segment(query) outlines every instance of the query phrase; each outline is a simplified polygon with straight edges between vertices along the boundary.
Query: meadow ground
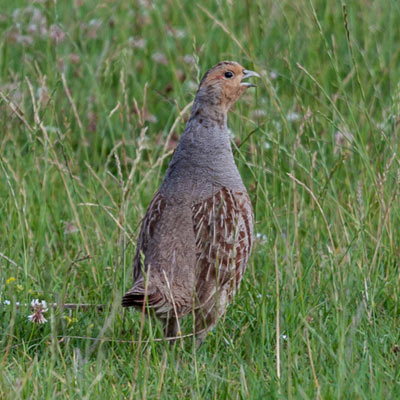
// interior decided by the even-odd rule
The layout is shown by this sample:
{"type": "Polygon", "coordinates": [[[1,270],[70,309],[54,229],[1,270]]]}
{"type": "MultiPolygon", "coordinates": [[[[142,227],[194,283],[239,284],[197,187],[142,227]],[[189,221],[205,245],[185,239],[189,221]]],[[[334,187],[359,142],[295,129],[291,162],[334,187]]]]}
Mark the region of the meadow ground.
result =
{"type": "MultiPolygon", "coordinates": [[[[323,0],[275,1],[166,1],[0,1],[0,398],[68,399],[173,398],[191,399],[391,399],[400,398],[399,265],[400,248],[399,159],[400,85],[400,3],[396,0],[327,1],[323,0]],[[150,199],[159,184],[184,125],[201,73],[222,59],[233,59],[263,74],[256,91],[248,91],[229,116],[235,156],[255,209],[257,240],[242,286],[227,314],[197,352],[190,337],[171,346],[163,341],[159,324],[142,321],[140,314],[120,309],[121,296],[131,283],[131,269],[138,226],[150,199]],[[49,322],[39,326],[28,321],[31,300],[36,298],[52,303],[79,303],[103,304],[105,308],[74,311],[51,308],[45,315],[49,322]]],[[[183,324],[184,333],[191,332],[190,317],[183,324]]]]}

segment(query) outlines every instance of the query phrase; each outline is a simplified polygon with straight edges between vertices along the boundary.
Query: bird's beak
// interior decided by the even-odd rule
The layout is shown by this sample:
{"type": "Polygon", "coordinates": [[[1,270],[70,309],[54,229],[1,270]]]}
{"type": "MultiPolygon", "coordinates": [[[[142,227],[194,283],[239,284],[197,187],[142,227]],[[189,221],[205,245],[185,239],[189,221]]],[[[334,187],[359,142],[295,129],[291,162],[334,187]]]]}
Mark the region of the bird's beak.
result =
{"type": "MultiPolygon", "coordinates": [[[[243,72],[244,76],[243,75],[242,81],[250,77],[256,77],[260,78],[260,75],[257,73],[253,71],[248,70],[244,70],[243,72]]],[[[250,87],[255,87],[257,86],[252,83],[248,82],[241,82],[241,86],[250,87]]]]}

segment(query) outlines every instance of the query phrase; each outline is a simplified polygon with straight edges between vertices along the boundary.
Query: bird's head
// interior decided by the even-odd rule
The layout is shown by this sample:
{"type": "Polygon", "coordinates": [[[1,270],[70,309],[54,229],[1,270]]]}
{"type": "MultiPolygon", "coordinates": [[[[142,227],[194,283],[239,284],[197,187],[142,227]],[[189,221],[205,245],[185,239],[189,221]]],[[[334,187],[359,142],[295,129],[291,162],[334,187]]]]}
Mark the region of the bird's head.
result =
{"type": "Polygon", "coordinates": [[[253,71],[247,70],[237,62],[229,61],[224,61],[217,64],[209,70],[206,73],[202,79],[197,93],[196,100],[208,104],[220,107],[227,112],[240,96],[250,87],[254,87],[255,85],[244,80],[250,77],[260,77],[260,75],[253,71]]]}

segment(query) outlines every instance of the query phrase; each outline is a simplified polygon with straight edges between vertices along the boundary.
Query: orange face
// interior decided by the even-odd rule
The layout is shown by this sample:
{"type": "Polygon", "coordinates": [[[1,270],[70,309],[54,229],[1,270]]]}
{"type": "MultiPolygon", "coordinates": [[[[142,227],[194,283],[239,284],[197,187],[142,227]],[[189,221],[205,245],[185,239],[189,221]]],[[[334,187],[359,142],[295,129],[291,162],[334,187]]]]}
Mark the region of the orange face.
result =
{"type": "Polygon", "coordinates": [[[260,77],[256,72],[247,70],[237,62],[225,61],[217,64],[208,71],[203,78],[200,84],[200,89],[210,89],[218,96],[220,96],[220,104],[229,109],[233,104],[244,92],[247,88],[255,86],[251,83],[242,81],[252,76],[260,77]]]}

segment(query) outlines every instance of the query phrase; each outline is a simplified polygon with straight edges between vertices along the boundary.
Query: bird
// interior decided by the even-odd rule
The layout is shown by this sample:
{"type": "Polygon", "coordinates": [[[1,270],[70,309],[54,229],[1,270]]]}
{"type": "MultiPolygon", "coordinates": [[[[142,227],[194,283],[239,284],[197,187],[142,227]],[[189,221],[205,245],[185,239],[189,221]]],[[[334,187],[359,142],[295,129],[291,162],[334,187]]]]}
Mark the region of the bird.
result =
{"type": "Polygon", "coordinates": [[[251,201],[234,160],[227,121],[227,115],[232,106],[247,89],[256,85],[245,80],[251,77],[261,77],[258,73],[246,69],[236,61],[221,61],[207,71],[200,82],[188,121],[167,169],[165,177],[150,203],[141,224],[133,265],[133,286],[122,298],[122,307],[133,307],[160,319],[163,324],[164,336],[175,339],[180,332],[180,318],[192,313],[194,320],[194,333],[198,347],[223,315],[238,289],[248,262],[254,238],[254,219],[251,201]]]}

